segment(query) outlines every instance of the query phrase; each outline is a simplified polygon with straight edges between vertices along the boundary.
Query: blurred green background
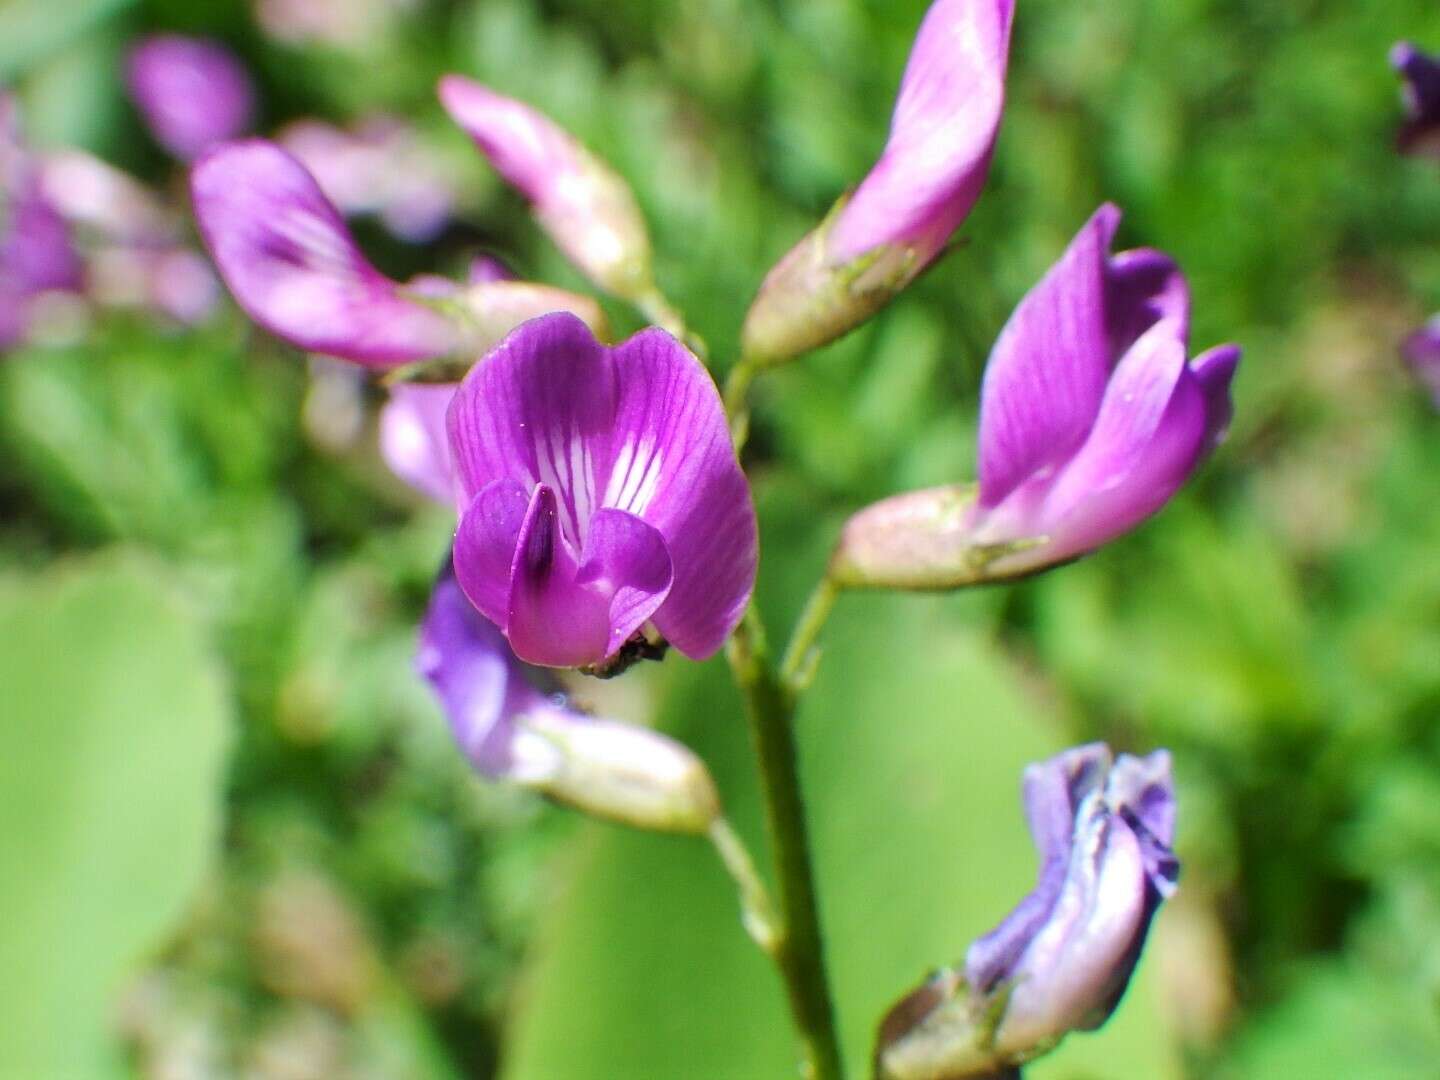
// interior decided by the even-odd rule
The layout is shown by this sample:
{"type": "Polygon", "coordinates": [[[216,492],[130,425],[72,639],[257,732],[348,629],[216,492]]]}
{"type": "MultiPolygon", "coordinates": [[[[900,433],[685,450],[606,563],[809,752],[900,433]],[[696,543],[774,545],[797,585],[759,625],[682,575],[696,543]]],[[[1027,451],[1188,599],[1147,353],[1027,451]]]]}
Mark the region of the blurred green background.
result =
{"type": "MultiPolygon", "coordinates": [[[[1396,342],[1440,302],[1440,170],[1391,151],[1400,108],[1385,51],[1401,37],[1440,49],[1434,0],[1021,0],[1003,131],[991,181],[956,250],[872,325],[761,384],[750,460],[765,531],[760,596],[776,637],[788,626],[848,511],[889,492],[971,475],[978,380],[989,345],[1012,307],[1102,198],[1127,210],[1121,242],[1170,250],[1192,278],[1196,345],[1244,344],[1232,438],[1174,505],[1134,535],[1077,564],[1020,586],[941,598],[843,598],[800,732],[845,1049],[860,1076],[878,1014],[934,966],[953,961],[1031,885],[1035,862],[1018,806],[1022,764],[1082,739],[1176,753],[1184,888],[1161,916],[1132,990],[1113,1022],[1026,1071],[1037,1080],[1418,1078],[1440,1072],[1440,421],[1397,361],[1396,342]]],[[[303,360],[228,310],[184,334],[133,315],[102,318],[79,343],[18,351],[0,365],[0,1077],[18,1078],[766,1078],[792,1075],[793,1049],[777,981],[742,933],[726,878],[701,844],[596,825],[471,776],[409,665],[415,625],[452,523],[385,474],[370,431],[325,441],[303,360]]],[[[875,158],[923,0],[312,0],[336,14],[337,39],[276,42],[233,0],[8,0],[0,10],[0,79],[17,89],[36,145],[80,145],[172,191],[181,178],[145,135],[119,87],[125,45],[157,28],[217,36],[239,51],[259,81],[263,131],[307,114],[342,122],[378,108],[411,118],[456,173],[463,205],[437,242],[408,249],[362,223],[358,235],[387,272],[458,268],[476,248],[501,254],[522,276],[585,288],[436,106],[434,78],[457,69],[545,108],[631,179],[652,223],[662,283],[726,366],[745,307],[765,270],[875,158]]],[[[610,715],[662,724],[709,759],[742,833],[764,847],[745,730],[722,661],[696,667],[675,656],[579,694],[610,715]]]]}

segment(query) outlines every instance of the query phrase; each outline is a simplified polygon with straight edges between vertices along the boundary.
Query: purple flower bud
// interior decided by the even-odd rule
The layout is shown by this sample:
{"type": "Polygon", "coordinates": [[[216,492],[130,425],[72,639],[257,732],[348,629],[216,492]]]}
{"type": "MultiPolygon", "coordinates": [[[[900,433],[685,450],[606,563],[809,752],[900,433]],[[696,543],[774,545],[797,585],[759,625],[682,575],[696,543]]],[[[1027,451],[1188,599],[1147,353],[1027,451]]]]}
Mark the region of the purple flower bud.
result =
{"type": "Polygon", "coordinates": [[[217,143],[239,136],[249,126],[254,108],[254,93],[248,74],[235,56],[219,42],[176,35],[158,35],[144,39],[130,51],[127,62],[127,88],[156,141],[179,160],[189,161],[217,143]]]}
{"type": "Polygon", "coordinates": [[[781,362],[842,336],[884,306],[938,256],[975,204],[986,179],[1002,114],[1014,0],[935,0],[921,25],[902,82],[887,143],[878,162],[849,198],[841,200],[828,218],[802,241],[768,274],[748,315],[743,333],[745,354],[754,362],[781,362]]]}
{"type": "Polygon", "coordinates": [[[463,498],[454,556],[457,577],[473,604],[503,631],[517,654],[527,662],[552,666],[598,666],[613,658],[649,622],[686,656],[704,659],[716,651],[737,623],[753,589],[757,559],[756,519],[748,487],[737,462],[719,395],[700,362],[672,336],[652,327],[613,349],[602,346],[579,319],[564,313],[544,316],[520,327],[467,376],[449,412],[448,429],[463,498]]]}
{"type": "Polygon", "coordinates": [[[291,124],[276,139],[308,169],[324,192],[345,216],[375,215],[396,238],[415,243],[431,239],[443,229],[451,213],[454,197],[440,161],[426,148],[410,125],[394,117],[379,115],[366,118],[349,131],[319,121],[307,120],[291,124]]]}
{"type": "Polygon", "coordinates": [[[474,609],[448,571],[437,583],[422,627],[417,666],[438,697],[459,746],[482,775],[529,786],[591,813],[644,828],[687,833],[705,833],[719,814],[718,795],[704,764],[689,749],[655,732],[609,720],[590,718],[569,707],[558,694],[543,694],[534,683],[544,676],[524,669],[498,630],[474,609]]]}
{"type": "Polygon", "coordinates": [[[453,464],[446,428],[446,414],[458,388],[458,384],[398,383],[391,387],[389,399],[381,411],[379,432],[381,454],[391,471],[422,494],[442,503],[451,504],[457,497],[453,464]]]}
{"type": "Polygon", "coordinates": [[[1390,52],[1391,64],[1404,80],[1402,96],[1407,112],[1407,118],[1398,135],[1398,146],[1403,153],[1440,157],[1440,61],[1407,42],[1400,42],[1390,52]]]}
{"type": "Polygon", "coordinates": [[[0,92],[0,348],[9,348],[25,339],[31,327],[34,304],[47,293],[80,291],[84,274],[66,223],[45,195],[39,166],[21,140],[18,112],[12,95],[0,92]]]}
{"type": "Polygon", "coordinates": [[[300,162],[276,145],[262,140],[247,140],[218,147],[196,164],[191,173],[192,200],[200,231],[226,284],[247,314],[271,332],[302,349],[385,367],[446,354],[461,344],[462,334],[457,324],[428,305],[425,298],[380,274],[360,252],[341,216],[300,162]]]}
{"type": "Polygon", "coordinates": [[[1110,1017],[1128,985],[1156,909],[1174,890],[1180,867],[1172,852],[1175,810],[1169,755],[1162,750],[1142,759],[1122,754],[1115,760],[1104,743],[1075,748],[1025,770],[1024,797],[1029,825],[1042,860],[1037,885],[997,928],[973,942],[961,970],[945,970],[894,1008],[881,1028],[878,1075],[884,1080],[954,1080],[986,1076],[1023,1063],[1051,1049],[1071,1030],[1095,1030],[1110,1017]]]}
{"type": "Polygon", "coordinates": [[[1437,317],[1415,332],[1407,339],[1402,347],[1404,357],[1415,375],[1430,393],[1436,408],[1440,410],[1440,317],[1437,317]]]}
{"type": "Polygon", "coordinates": [[[654,294],[650,245],[643,218],[627,183],[550,119],[534,109],[460,75],[447,75],[438,82],[439,99],[456,123],[464,129],[502,177],[532,203],[537,220],[574,265],[599,286],[620,297],[635,300],[654,294]]]}
{"type": "Polygon", "coordinates": [[[1106,204],[1091,218],[1058,262],[1017,307],[991,353],[981,393],[978,488],[946,488],[900,496],[864,510],[849,523],[834,564],[837,580],[850,586],[945,588],[1024,575],[1081,555],[1129,531],[1162,507],[1223,437],[1231,414],[1229,386],[1241,352],[1227,344],[1187,361],[1189,294],[1184,278],[1170,258],[1152,249],[1109,254],[1121,212],[1106,204]]]}

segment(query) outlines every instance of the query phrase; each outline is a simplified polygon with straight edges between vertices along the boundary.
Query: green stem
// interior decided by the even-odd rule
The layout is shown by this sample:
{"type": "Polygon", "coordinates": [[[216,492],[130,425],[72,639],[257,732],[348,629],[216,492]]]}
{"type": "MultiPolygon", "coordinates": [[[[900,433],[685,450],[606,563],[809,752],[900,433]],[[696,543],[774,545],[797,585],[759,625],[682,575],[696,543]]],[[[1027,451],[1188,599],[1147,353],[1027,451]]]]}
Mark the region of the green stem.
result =
{"type": "Polygon", "coordinates": [[[791,1011],[804,1047],[807,1080],[841,1080],[843,1072],[825,964],[793,729],[794,699],[774,674],[756,607],[752,605],[726,650],[737,682],[743,692],[760,766],[768,829],[776,859],[783,928],[774,954],[787,991],[791,1011]]]}
{"type": "Polygon", "coordinates": [[[739,889],[743,924],[749,935],[762,950],[773,957],[778,956],[782,935],[773,904],[748,849],[728,821],[723,817],[717,819],[710,828],[709,836],[722,862],[739,889]]]}
{"type": "Polygon", "coordinates": [[[827,575],[818,582],[810,597],[793,632],[780,665],[779,676],[781,683],[790,694],[794,695],[803,691],[810,681],[818,655],[816,640],[832,612],[840,591],[839,586],[827,575]]]}
{"type": "Polygon", "coordinates": [[[723,399],[726,411],[731,421],[731,432],[737,456],[741,453],[748,438],[750,418],[748,399],[749,390],[760,368],[743,357],[731,369],[724,384],[723,399]]]}

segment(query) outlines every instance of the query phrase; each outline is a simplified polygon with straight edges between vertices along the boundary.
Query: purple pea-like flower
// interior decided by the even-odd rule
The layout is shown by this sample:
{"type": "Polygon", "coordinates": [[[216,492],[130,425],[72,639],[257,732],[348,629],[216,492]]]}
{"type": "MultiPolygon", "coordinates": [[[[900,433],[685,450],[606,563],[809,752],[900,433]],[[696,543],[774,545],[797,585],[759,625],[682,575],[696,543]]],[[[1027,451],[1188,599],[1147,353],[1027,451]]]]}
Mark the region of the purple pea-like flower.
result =
{"type": "Polygon", "coordinates": [[[454,74],[441,78],[437,89],[441,103],[505,180],[531,202],[536,218],[573,264],[605,290],[635,301],[654,293],[650,244],[641,212],[627,183],[551,119],[528,105],[499,94],[470,79],[454,74]]]}
{"type": "Polygon", "coordinates": [[[842,336],[883,307],[941,253],[977,201],[988,174],[1003,111],[1014,0],[935,0],[920,27],[902,81],[888,140],[879,160],[850,197],[776,265],[762,285],[744,326],[744,350],[751,362],[775,364],[842,336]]]}
{"type": "Polygon", "coordinates": [[[1436,408],[1440,410],[1440,317],[1436,317],[1409,336],[1402,346],[1403,356],[1413,373],[1429,392],[1436,408]]]}
{"type": "Polygon", "coordinates": [[[1121,211],[1108,204],[1099,209],[1040,283],[1023,299],[999,337],[987,365],[981,394],[978,489],[944,488],[902,495],[864,510],[849,523],[834,565],[837,580],[856,586],[942,588],[1019,576],[1083,555],[1132,529],[1164,506],[1224,435],[1231,413],[1229,386],[1240,356],[1238,346],[1224,345],[1187,360],[1190,290],[1171,258],[1149,248],[1110,254],[1121,211]]]}
{"type": "Polygon", "coordinates": [[[944,971],[897,1006],[882,1027],[879,1056],[881,1080],[931,1080],[987,1077],[1046,1052],[1070,1031],[1096,1029],[1110,1017],[1127,987],[1157,908],[1175,889],[1180,865],[1172,853],[1175,807],[1169,755],[1162,750],[1140,759],[1123,753],[1116,759],[1103,743],[1072,749],[1025,770],[1024,797],[1028,823],[1042,860],[1037,885],[994,930],[973,942],[961,968],[944,971]]]}
{"type": "Polygon", "coordinates": [[[242,134],[250,124],[254,108],[253,85],[241,62],[224,46],[212,40],[168,34],[148,37],[131,49],[126,64],[127,88],[155,140],[176,158],[189,162],[214,145],[242,134]]]}
{"type": "Polygon", "coordinates": [[[515,656],[498,629],[476,611],[448,571],[437,581],[422,627],[416,665],[441,704],[458,745],[478,771],[486,777],[531,787],[589,812],[644,828],[703,834],[719,815],[719,799],[706,768],[690,750],[664,736],[643,728],[581,714],[558,693],[537,688],[545,673],[528,671],[515,656]]]}
{"type": "Polygon", "coordinates": [[[449,434],[463,500],[453,559],[459,582],[480,611],[503,631],[517,654],[526,662],[550,666],[602,667],[649,622],[682,653],[696,659],[714,654],[739,621],[753,588],[757,561],[757,525],[748,487],[738,464],[720,398],[709,376],[694,355],[666,332],[652,327],[614,348],[607,348],[573,315],[556,313],[525,323],[470,372],[449,411],[449,434]]]}
{"type": "Polygon", "coordinates": [[[1440,157],[1440,59],[1423,52],[1408,42],[1399,42],[1390,52],[1391,64],[1404,80],[1402,95],[1408,116],[1398,134],[1397,141],[1401,152],[1440,157]]]}
{"type": "Polygon", "coordinates": [[[247,315],[271,332],[303,349],[383,368],[446,354],[461,344],[461,334],[455,323],[430,306],[426,287],[409,290],[379,273],[361,253],[339,213],[301,163],[274,143],[256,139],[222,145],[202,158],[191,171],[192,200],[200,231],[224,280],[247,315]]]}

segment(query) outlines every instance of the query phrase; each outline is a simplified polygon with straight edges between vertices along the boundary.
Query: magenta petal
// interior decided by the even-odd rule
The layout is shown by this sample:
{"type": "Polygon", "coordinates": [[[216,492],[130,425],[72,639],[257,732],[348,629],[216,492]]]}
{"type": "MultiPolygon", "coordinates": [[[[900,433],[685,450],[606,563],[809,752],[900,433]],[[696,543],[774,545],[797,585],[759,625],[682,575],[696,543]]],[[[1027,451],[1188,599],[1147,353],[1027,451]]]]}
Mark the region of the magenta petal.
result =
{"type": "Polygon", "coordinates": [[[405,299],[396,283],[377,272],[359,250],[340,216],[302,164],[278,146],[260,139],[225,145],[206,155],[191,171],[191,190],[199,228],[225,281],[246,313],[270,331],[300,348],[381,367],[442,355],[459,343],[456,329],[446,318],[422,304],[405,299]]]}
{"type": "Polygon", "coordinates": [[[577,575],[577,583],[610,596],[608,618],[610,633],[605,656],[612,656],[646,622],[665,601],[671,589],[673,574],[671,559],[664,539],[655,528],[636,516],[622,510],[606,508],[597,512],[591,522],[582,564],[577,575]]]}
{"type": "Polygon", "coordinates": [[[392,471],[416,490],[442,503],[454,501],[456,487],[446,428],[447,411],[457,389],[453,384],[400,383],[391,388],[389,400],[382,409],[379,422],[379,437],[381,454],[392,471]]]}
{"type": "Polygon", "coordinates": [[[637,335],[613,351],[621,388],[615,428],[621,437],[614,448],[603,503],[637,513],[663,533],[674,568],[674,585],[654,619],[662,634],[684,654],[700,660],[716,652],[742,616],[754,584],[758,560],[757,524],[748,486],[736,458],[721,402],[711,379],[696,358],[665,332],[653,329],[637,335]]]}
{"type": "Polygon", "coordinates": [[[482,489],[463,511],[456,531],[453,560],[456,575],[469,600],[498,627],[505,628],[509,618],[511,571],[531,500],[523,488],[509,479],[499,479],[482,489]]]}
{"type": "Polygon", "coordinates": [[[249,125],[254,106],[254,93],[249,76],[237,58],[224,46],[212,40],[174,35],[159,35],[147,38],[129,52],[126,65],[127,87],[155,139],[175,157],[189,161],[216,143],[241,135],[249,125]]]}
{"type": "Polygon", "coordinates": [[[1204,446],[1206,454],[1217,447],[1226,435],[1233,413],[1230,387],[1243,351],[1237,345],[1227,344],[1208,350],[1191,361],[1190,368],[1200,386],[1205,402],[1207,419],[1204,446]]]}
{"type": "Polygon", "coordinates": [[[1084,441],[1098,412],[1112,363],[1106,301],[1108,250],[1120,219],[1119,209],[1107,203],[1088,221],[1059,260],[1021,302],[1000,335],[988,361],[982,385],[979,443],[980,504],[992,508],[1038,471],[1065,461],[1084,441]]]}
{"type": "Polygon", "coordinates": [[[1145,331],[1161,319],[1171,319],[1178,326],[1181,339],[1187,338],[1190,318],[1190,296],[1187,282],[1176,264],[1168,255],[1153,249],[1137,249],[1116,254],[1109,259],[1106,304],[1112,356],[1122,356],[1145,331]]]}
{"type": "Polygon", "coordinates": [[[881,157],[840,214],[829,236],[833,260],[844,263],[883,244],[906,244],[915,247],[924,263],[932,259],[970,212],[985,182],[1001,118],[1014,0],[938,0],[930,8],[920,28],[903,77],[887,144],[881,157]]]}

